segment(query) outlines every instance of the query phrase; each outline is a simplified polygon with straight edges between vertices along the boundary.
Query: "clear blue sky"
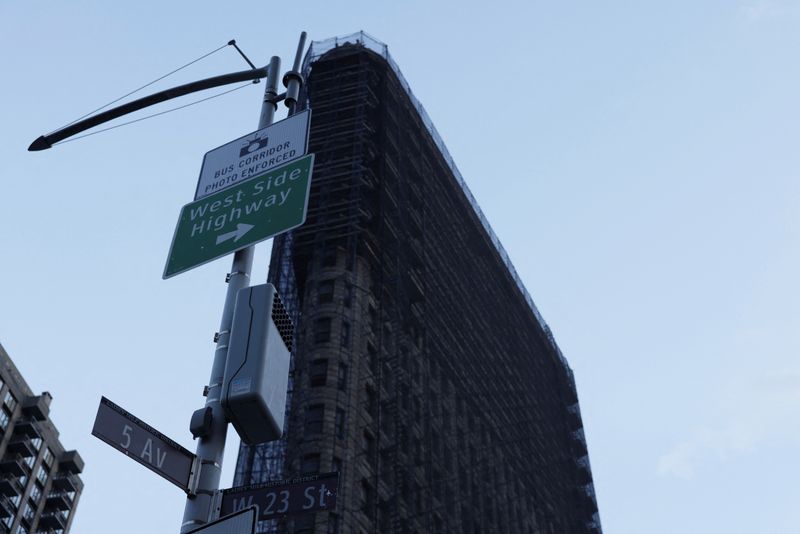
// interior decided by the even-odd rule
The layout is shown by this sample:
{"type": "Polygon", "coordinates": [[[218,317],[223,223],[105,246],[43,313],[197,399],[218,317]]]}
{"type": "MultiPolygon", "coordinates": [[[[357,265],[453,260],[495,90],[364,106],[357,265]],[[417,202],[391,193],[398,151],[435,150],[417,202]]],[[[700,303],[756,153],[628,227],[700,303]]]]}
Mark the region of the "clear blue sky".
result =
{"type": "MultiPolygon", "coordinates": [[[[258,64],[277,53],[289,64],[301,29],[317,40],[363,29],[386,44],[433,121],[575,371],[603,525],[608,534],[800,533],[795,511],[800,500],[800,305],[800,211],[800,61],[800,2],[793,0],[681,0],[670,2],[510,2],[310,2],[287,3],[32,1],[0,3],[0,200],[0,340],[34,389],[53,392],[52,414],[67,448],[77,448],[86,461],[85,488],[73,527],[76,533],[178,532],[184,499],[176,488],[89,435],[100,395],[105,395],[192,450],[187,427],[208,376],[229,261],[220,260],[164,282],[160,279],[179,208],[192,198],[202,156],[208,150],[255,129],[263,83],[182,111],[33,154],[25,151],[31,140],[234,38],[258,64]]],[[[153,88],[247,68],[230,47],[153,88]]],[[[266,278],[269,245],[259,246],[254,280],[266,278]]],[[[231,438],[224,483],[230,485],[236,442],[231,438]]]]}

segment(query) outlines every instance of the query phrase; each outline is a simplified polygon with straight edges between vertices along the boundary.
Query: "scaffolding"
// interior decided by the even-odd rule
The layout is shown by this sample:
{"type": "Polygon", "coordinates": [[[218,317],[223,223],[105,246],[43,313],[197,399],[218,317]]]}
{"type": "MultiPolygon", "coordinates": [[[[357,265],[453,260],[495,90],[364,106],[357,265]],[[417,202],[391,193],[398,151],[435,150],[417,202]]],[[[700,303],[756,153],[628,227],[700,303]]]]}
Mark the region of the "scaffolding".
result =
{"type": "Polygon", "coordinates": [[[283,439],[273,443],[240,449],[235,485],[246,484],[316,472],[340,471],[340,484],[336,511],[265,522],[260,532],[548,532],[571,533],[601,531],[573,376],[551,333],[475,201],[432,124],[383,44],[360,32],[347,37],[313,43],[303,66],[307,82],[301,101],[314,109],[309,148],[316,156],[307,223],[275,239],[269,272],[297,326],[283,439]]]}

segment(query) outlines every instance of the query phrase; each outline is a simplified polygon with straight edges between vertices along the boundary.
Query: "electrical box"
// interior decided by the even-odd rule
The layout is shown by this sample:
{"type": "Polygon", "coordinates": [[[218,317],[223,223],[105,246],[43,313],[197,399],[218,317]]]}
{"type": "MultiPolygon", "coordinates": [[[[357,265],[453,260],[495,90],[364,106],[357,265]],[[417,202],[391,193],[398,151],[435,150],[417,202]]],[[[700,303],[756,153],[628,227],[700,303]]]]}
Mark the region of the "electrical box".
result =
{"type": "Polygon", "coordinates": [[[293,336],[293,325],[274,286],[270,284],[247,287],[238,292],[233,317],[223,383],[221,404],[226,415],[244,443],[251,445],[279,439],[282,434],[284,420],[290,358],[293,336]]]}

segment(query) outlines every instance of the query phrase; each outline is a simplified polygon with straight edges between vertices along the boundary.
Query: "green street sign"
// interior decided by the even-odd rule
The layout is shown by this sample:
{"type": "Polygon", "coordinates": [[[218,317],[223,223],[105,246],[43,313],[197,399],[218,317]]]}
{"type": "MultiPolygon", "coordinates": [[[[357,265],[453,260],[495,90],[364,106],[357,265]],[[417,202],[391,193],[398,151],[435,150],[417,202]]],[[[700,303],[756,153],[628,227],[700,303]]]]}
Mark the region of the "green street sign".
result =
{"type": "Polygon", "coordinates": [[[168,278],[301,225],[305,222],[314,155],[310,154],[302,158],[197,201],[187,204],[182,208],[170,249],[163,277],[168,278]]]}

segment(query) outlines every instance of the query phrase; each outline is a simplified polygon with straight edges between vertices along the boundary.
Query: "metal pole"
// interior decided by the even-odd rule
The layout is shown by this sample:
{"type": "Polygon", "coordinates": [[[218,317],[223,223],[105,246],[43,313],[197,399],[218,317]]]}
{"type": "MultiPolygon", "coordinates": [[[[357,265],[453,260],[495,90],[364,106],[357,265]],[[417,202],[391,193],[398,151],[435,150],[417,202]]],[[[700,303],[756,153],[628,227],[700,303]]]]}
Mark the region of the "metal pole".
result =
{"type": "MultiPolygon", "coordinates": [[[[237,293],[240,289],[248,287],[254,254],[254,246],[235,252],[231,272],[228,278],[228,285],[207,394],[205,406],[212,410],[212,423],[210,432],[207,436],[199,438],[196,451],[199,462],[199,473],[196,495],[187,497],[181,530],[181,534],[206,524],[211,518],[214,493],[219,489],[228,422],[223,412],[220,399],[235,301],[237,293]]],[[[259,129],[271,125],[277,105],[274,101],[277,91],[281,62],[279,57],[273,55],[269,64],[265,91],[258,125],[259,129]]]]}

